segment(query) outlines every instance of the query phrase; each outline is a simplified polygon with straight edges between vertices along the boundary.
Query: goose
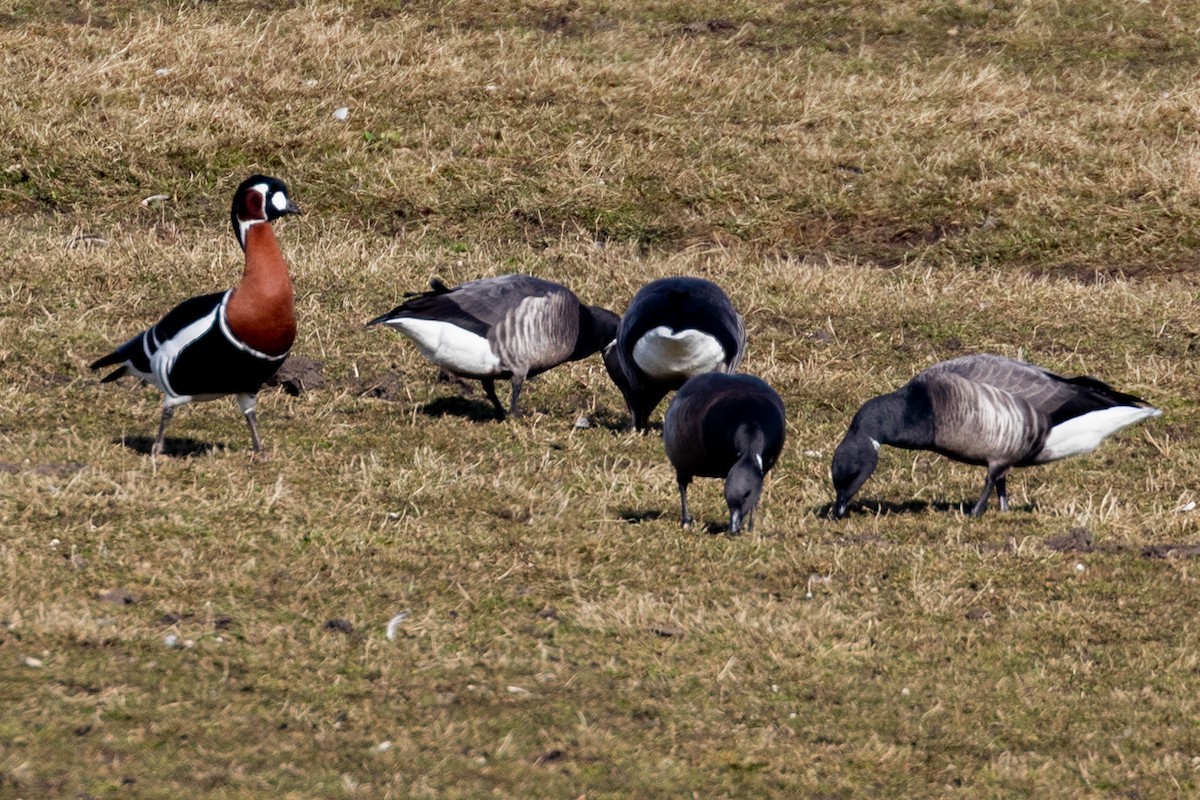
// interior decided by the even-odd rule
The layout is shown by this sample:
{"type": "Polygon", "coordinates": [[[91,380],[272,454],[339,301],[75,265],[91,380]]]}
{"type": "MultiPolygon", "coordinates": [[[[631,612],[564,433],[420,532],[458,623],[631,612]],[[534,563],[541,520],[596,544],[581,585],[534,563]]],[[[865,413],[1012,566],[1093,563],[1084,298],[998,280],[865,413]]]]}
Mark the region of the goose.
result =
{"type": "Polygon", "coordinates": [[[648,428],[649,416],[668,392],[680,388],[689,377],[706,372],[735,372],[744,355],[746,340],[744,324],[725,293],[713,282],[693,277],[670,277],[653,281],[638,290],[621,320],[615,340],[604,352],[604,361],[610,376],[622,393],[631,415],[631,427],[643,431],[648,428]]]}
{"type": "Polygon", "coordinates": [[[665,451],[676,472],[681,501],[681,525],[687,528],[693,521],[687,505],[687,489],[694,476],[725,478],[725,497],[730,513],[730,533],[737,534],[744,523],[752,531],[754,512],[762,491],[764,477],[777,461],[785,440],[785,410],[781,398],[765,381],[751,375],[710,372],[694,376],[686,381],[669,404],[664,420],[663,435],[665,451]]]}
{"type": "Polygon", "coordinates": [[[582,359],[601,350],[614,339],[619,319],[616,314],[601,307],[583,305],[572,291],[557,283],[526,275],[513,274],[471,281],[452,288],[435,278],[428,292],[410,294],[400,306],[365,323],[367,327],[384,324],[412,339],[424,357],[452,375],[480,380],[501,421],[506,413],[495,391],[496,378],[511,378],[510,416],[520,416],[518,401],[525,380],[566,362],[582,359]]]}
{"type": "Polygon", "coordinates": [[[988,468],[981,496],[969,514],[977,517],[985,512],[993,488],[997,492],[1000,511],[1007,511],[1006,478],[1011,468],[1040,464],[1093,451],[1107,436],[1162,413],[1134,395],[1123,393],[1092,377],[1066,378],[1029,363],[992,354],[973,354],[938,363],[920,373],[898,390],[870,399],[860,408],[833,456],[832,477],[836,495],[832,511],[836,519],[846,516],[848,504],[876,468],[881,445],[933,451],[958,461],[988,468]]]}
{"type": "Polygon", "coordinates": [[[176,408],[187,403],[234,395],[246,419],[255,454],[262,451],[255,413],[257,392],[284,362],[296,337],[297,325],[292,284],[286,264],[270,223],[284,215],[299,213],[282,179],[254,174],[241,183],[232,199],[231,226],[246,259],[241,281],[234,289],[185,299],[155,324],[90,365],[92,369],[120,365],[100,382],[105,383],[133,375],[163,392],[161,420],[150,455],[162,454],[165,430],[176,408]]]}

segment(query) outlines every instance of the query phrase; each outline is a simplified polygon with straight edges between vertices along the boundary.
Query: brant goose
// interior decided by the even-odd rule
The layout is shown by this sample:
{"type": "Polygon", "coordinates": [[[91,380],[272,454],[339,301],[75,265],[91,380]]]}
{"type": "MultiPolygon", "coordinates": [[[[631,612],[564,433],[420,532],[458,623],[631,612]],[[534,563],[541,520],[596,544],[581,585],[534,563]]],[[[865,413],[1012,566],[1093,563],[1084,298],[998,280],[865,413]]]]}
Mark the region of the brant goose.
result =
{"type": "Polygon", "coordinates": [[[752,531],[754,511],[762,490],[764,476],[774,465],[784,444],[786,423],[783,401],[770,386],[759,378],[743,374],[707,373],[687,379],[670,404],[665,415],[663,434],[666,453],[676,472],[681,500],[681,523],[685,528],[693,521],[687,506],[687,488],[694,476],[725,478],[725,498],[730,511],[730,533],[738,533],[743,523],[752,531]]]}
{"type": "Polygon", "coordinates": [[[231,213],[232,228],[245,255],[244,273],[238,286],[227,291],[194,297],[182,302],[151,327],[90,365],[92,369],[121,364],[101,382],[110,382],[127,375],[135,376],[164,392],[161,420],[151,455],[162,454],[165,428],[178,405],[234,394],[247,422],[254,452],[262,451],[255,416],[256,394],[263,383],[275,373],[288,354],[297,333],[292,281],[270,224],[274,219],[300,211],[289,198],[285,184],[276,178],[256,174],[245,180],[234,194],[231,213]]]}
{"type": "Polygon", "coordinates": [[[606,347],[615,337],[619,318],[612,312],[596,306],[583,306],[575,294],[562,285],[526,275],[506,275],[473,281],[451,288],[434,278],[429,292],[409,294],[403,304],[365,324],[386,324],[412,339],[424,357],[446,371],[459,376],[480,380],[500,419],[505,417],[504,408],[494,391],[496,378],[511,378],[512,389],[509,414],[519,416],[518,400],[524,380],[569,361],[579,360],[606,347]]]}
{"type": "Polygon", "coordinates": [[[677,389],[691,376],[708,372],[735,372],[744,354],[746,336],[743,322],[726,295],[718,286],[706,280],[689,277],[671,277],[654,281],[644,286],[634,297],[621,321],[615,340],[604,352],[604,361],[609,374],[622,393],[631,414],[631,426],[639,430],[647,430],[650,414],[670,390],[677,389]]]}
{"type": "Polygon", "coordinates": [[[834,517],[845,517],[850,500],[875,470],[881,445],[934,451],[957,461],[988,467],[982,494],[970,513],[974,517],[984,513],[993,487],[998,494],[1000,511],[1007,511],[1006,476],[1013,467],[1034,465],[1093,451],[1107,436],[1162,412],[1145,406],[1141,398],[1120,392],[1092,377],[1065,378],[1028,363],[986,353],[961,357],[931,366],[898,390],[869,400],[859,409],[832,459],[832,477],[837,496],[832,509],[834,517]]]}

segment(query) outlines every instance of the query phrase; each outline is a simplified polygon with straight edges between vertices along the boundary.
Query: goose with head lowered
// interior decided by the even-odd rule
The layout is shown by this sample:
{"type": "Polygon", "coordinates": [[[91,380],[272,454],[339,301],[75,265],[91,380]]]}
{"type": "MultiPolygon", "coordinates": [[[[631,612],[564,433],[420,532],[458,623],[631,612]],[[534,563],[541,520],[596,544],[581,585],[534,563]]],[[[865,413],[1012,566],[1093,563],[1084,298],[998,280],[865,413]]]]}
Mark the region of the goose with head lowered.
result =
{"type": "Polygon", "coordinates": [[[761,494],[765,475],[776,463],[784,443],[786,426],[784,405],[778,394],[764,381],[751,375],[715,373],[699,374],[686,381],[668,406],[663,427],[664,450],[676,471],[681,500],[681,523],[685,528],[693,522],[687,503],[687,488],[695,476],[725,479],[725,497],[730,515],[730,533],[738,534],[743,524],[752,531],[755,510],[761,494]]]}
{"type": "Polygon", "coordinates": [[[1108,436],[1146,419],[1161,415],[1161,411],[1146,406],[1141,398],[1121,392],[1090,376],[1066,378],[1029,363],[991,354],[973,354],[932,365],[896,391],[870,399],[859,409],[832,460],[832,477],[836,494],[832,512],[838,518],[846,515],[850,501],[875,470],[881,445],[933,451],[955,460],[988,468],[983,490],[970,515],[983,515],[994,488],[998,496],[1000,511],[1007,511],[1006,477],[1012,468],[1033,465],[1091,452],[1108,436]]]}
{"type": "Polygon", "coordinates": [[[600,307],[583,305],[572,291],[559,284],[527,275],[507,275],[468,282],[452,288],[434,278],[430,291],[411,295],[397,307],[365,324],[390,326],[412,340],[425,358],[457,377],[479,379],[500,420],[506,412],[495,392],[496,378],[511,378],[510,416],[519,416],[518,400],[525,380],[566,362],[582,359],[601,350],[614,339],[619,320],[616,314],[600,307]]]}
{"type": "Polygon", "coordinates": [[[615,341],[605,350],[604,361],[609,374],[622,393],[631,415],[631,426],[644,432],[648,427],[650,414],[669,391],[679,388],[692,376],[708,372],[735,372],[744,354],[747,339],[744,325],[725,292],[713,282],[693,277],[669,277],[650,282],[637,292],[620,322],[615,341]]]}
{"type": "Polygon", "coordinates": [[[189,402],[234,395],[246,419],[255,453],[262,451],[255,414],[257,392],[286,359],[297,332],[292,282],[270,223],[285,215],[299,213],[281,179],[256,174],[243,181],[234,194],[231,213],[232,229],[245,255],[245,265],[240,284],[231,290],[194,297],[179,304],[154,325],[90,365],[92,369],[120,364],[101,381],[109,382],[130,374],[158,388],[164,395],[160,425],[150,453],[162,454],[165,429],[176,408],[189,402]]]}

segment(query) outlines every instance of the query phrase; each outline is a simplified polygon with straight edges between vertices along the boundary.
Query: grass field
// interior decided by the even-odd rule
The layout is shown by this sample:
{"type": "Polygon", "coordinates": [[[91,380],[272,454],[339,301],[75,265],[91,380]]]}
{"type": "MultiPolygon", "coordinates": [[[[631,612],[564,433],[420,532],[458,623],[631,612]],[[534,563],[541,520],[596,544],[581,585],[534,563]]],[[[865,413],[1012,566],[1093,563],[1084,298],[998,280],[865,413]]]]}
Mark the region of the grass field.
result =
{"type": "Polygon", "coordinates": [[[1194,797],[1200,790],[1197,456],[1200,226],[1200,5],[1174,1],[665,2],[269,2],[0,1],[0,723],[0,798],[213,797],[1194,797]],[[361,325],[437,275],[451,283],[506,272],[536,273],[619,312],[649,279],[691,273],[722,284],[748,323],[746,370],[773,383],[788,405],[788,447],[767,485],[754,532],[728,537],[719,481],[700,481],[691,492],[698,528],[680,530],[675,482],[657,436],[627,433],[622,399],[594,356],[527,383],[523,419],[490,422],[484,395],[444,383],[401,336],[361,325]],[[828,521],[830,455],[858,405],[938,360],[977,350],[1022,357],[1066,374],[1094,374],[1163,408],[1164,417],[1118,435],[1090,457],[1017,472],[1009,483],[1014,512],[967,519],[984,473],[928,454],[888,450],[848,521],[828,521]],[[130,382],[101,386],[86,366],[185,297],[233,285],[243,263],[227,222],[231,194],[243,177],[259,171],[283,177],[304,213],[275,225],[296,282],[301,331],[293,354],[320,362],[324,383],[297,395],[264,389],[258,415],[268,459],[256,460],[232,400],[187,406],[174,417],[164,458],[145,454],[158,422],[158,393],[130,382]]]}

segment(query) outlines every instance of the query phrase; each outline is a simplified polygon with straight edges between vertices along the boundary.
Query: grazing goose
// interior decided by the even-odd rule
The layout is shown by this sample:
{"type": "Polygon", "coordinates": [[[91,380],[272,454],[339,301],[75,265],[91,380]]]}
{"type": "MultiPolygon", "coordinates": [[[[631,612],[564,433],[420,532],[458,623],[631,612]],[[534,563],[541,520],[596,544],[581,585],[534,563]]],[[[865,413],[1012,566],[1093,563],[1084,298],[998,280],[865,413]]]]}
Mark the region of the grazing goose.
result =
{"type": "Polygon", "coordinates": [[[285,359],[296,336],[296,317],[291,279],[270,223],[286,214],[299,213],[281,179],[256,174],[245,180],[234,194],[231,213],[232,228],[245,256],[244,272],[237,288],[196,297],[183,301],[151,327],[90,365],[92,369],[121,364],[101,382],[109,382],[130,374],[154,386],[164,393],[160,426],[150,453],[161,455],[166,427],[178,405],[234,394],[246,418],[255,452],[262,451],[255,417],[256,395],[262,384],[276,372],[285,359]]]}
{"type": "Polygon", "coordinates": [[[768,384],[758,378],[743,374],[706,373],[692,377],[683,384],[667,409],[663,430],[665,451],[676,471],[681,500],[681,523],[685,528],[693,521],[687,506],[687,488],[694,476],[725,478],[725,498],[730,511],[730,532],[737,534],[744,521],[748,530],[753,530],[753,514],[761,493],[765,474],[773,467],[783,447],[785,436],[785,412],[781,398],[768,384]]]}
{"type": "Polygon", "coordinates": [[[623,395],[631,414],[631,426],[642,431],[648,427],[649,415],[670,390],[677,389],[690,377],[707,372],[735,372],[743,356],[746,338],[743,322],[726,295],[718,286],[706,280],[688,277],[673,277],[656,280],[646,285],[635,295],[621,321],[615,341],[603,354],[606,368],[623,395]]]}
{"type": "Polygon", "coordinates": [[[500,419],[504,419],[504,408],[495,392],[495,378],[511,378],[512,389],[509,414],[519,416],[518,400],[524,380],[568,361],[579,360],[604,348],[615,337],[619,318],[612,312],[596,306],[583,306],[575,294],[562,285],[526,275],[507,275],[473,281],[451,288],[435,278],[431,283],[431,291],[409,295],[405,303],[365,324],[386,324],[412,339],[424,357],[453,375],[480,380],[500,419]]]}
{"type": "Polygon", "coordinates": [[[982,494],[970,514],[975,517],[984,513],[993,487],[998,493],[1000,511],[1007,511],[1006,476],[1013,467],[1033,465],[1093,451],[1107,436],[1162,412],[1144,405],[1142,398],[1120,392],[1092,377],[1065,378],[1028,363],[990,354],[976,354],[942,362],[925,370],[897,391],[870,399],[860,408],[833,457],[832,475],[836,496],[832,514],[841,519],[847,512],[848,503],[876,468],[880,445],[930,450],[965,463],[988,467],[982,494]]]}

